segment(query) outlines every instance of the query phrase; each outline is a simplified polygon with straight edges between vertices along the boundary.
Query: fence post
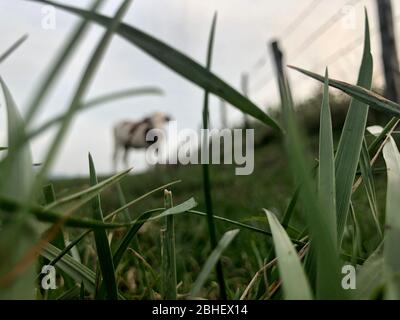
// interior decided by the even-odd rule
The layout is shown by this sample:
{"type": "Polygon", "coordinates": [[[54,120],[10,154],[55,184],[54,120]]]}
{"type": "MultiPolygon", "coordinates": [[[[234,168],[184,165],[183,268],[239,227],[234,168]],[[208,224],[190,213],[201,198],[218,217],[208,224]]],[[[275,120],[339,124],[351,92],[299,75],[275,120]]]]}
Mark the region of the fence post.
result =
{"type": "Polygon", "coordinates": [[[399,63],[397,53],[393,19],[392,5],[391,0],[376,0],[379,18],[379,22],[381,38],[382,56],[382,60],[385,78],[385,94],[388,99],[399,102],[400,98],[400,76],[399,63]]]}

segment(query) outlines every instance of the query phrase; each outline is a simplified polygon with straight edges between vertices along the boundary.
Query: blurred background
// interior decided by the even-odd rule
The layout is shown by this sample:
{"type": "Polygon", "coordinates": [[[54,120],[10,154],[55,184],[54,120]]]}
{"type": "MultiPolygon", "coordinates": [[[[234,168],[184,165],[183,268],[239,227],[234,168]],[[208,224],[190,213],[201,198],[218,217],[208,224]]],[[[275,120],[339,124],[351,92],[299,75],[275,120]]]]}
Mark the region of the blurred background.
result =
{"type": "MultiPolygon", "coordinates": [[[[245,93],[259,106],[271,113],[279,101],[269,44],[274,39],[279,40],[281,48],[285,53],[286,62],[322,74],[327,65],[333,78],[355,83],[361,57],[363,31],[364,6],[368,8],[371,26],[372,50],[374,57],[374,87],[382,87],[384,80],[380,56],[381,50],[376,0],[302,0],[269,1],[257,0],[136,0],[124,21],[145,31],[190,56],[200,63],[205,64],[207,41],[213,14],[217,11],[218,15],[212,69],[217,75],[245,93]]],[[[74,176],[87,174],[87,152],[91,152],[96,160],[97,171],[101,174],[111,173],[112,127],[117,121],[124,119],[136,120],[154,111],[161,111],[172,115],[178,122],[179,128],[200,128],[203,91],[174,73],[121,38],[115,36],[86,99],[119,90],[147,85],[159,86],[164,92],[164,96],[137,97],[122,100],[81,113],[76,120],[58,157],[52,172],[52,176],[74,176]]],[[[55,9],[55,28],[43,28],[43,21],[50,12],[43,5],[21,0],[0,0],[0,13],[1,29],[0,50],[4,50],[24,34],[30,35],[27,40],[9,59],[0,65],[0,73],[7,83],[23,113],[39,83],[78,20],[75,16],[55,9]]],[[[65,110],[93,48],[104,30],[94,24],[89,33],[46,101],[46,105],[34,124],[39,124],[65,110]]],[[[320,84],[293,71],[288,71],[297,104],[304,102],[320,88],[320,84]]],[[[51,130],[34,141],[32,148],[35,163],[41,161],[54,130],[51,130]]],[[[210,109],[211,127],[221,127],[220,101],[212,96],[210,109]]],[[[137,173],[146,169],[144,152],[133,152],[129,161],[137,173]]],[[[241,125],[243,117],[237,110],[227,106],[227,125],[231,127],[241,125]]],[[[107,15],[113,15],[120,1],[108,1],[101,11],[107,15]]],[[[395,28],[400,24],[400,10],[398,1],[392,1],[395,28]]],[[[87,8],[91,1],[69,0],[60,2],[87,8]]],[[[2,122],[1,131],[6,131],[2,122]]]]}

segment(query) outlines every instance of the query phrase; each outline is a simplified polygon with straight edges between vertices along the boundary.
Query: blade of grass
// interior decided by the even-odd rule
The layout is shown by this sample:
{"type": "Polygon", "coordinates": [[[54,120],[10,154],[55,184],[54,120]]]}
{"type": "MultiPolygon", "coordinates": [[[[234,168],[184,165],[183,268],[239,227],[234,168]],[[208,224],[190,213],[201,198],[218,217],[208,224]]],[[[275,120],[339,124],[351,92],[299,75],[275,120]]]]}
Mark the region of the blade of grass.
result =
{"type": "Polygon", "coordinates": [[[335,172],[335,166],[332,127],[331,115],[329,101],[329,93],[328,70],[326,70],[324,88],[323,100],[321,108],[320,121],[319,153],[318,182],[318,191],[321,202],[325,207],[325,213],[327,214],[329,223],[328,222],[329,231],[333,239],[337,239],[336,205],[335,172]]]}
{"type": "Polygon", "coordinates": [[[296,251],[293,246],[285,230],[281,225],[275,215],[264,209],[272,232],[274,245],[277,258],[278,258],[278,266],[281,277],[286,299],[291,300],[312,300],[312,295],[311,290],[307,279],[296,251]]]}
{"type": "MultiPolygon", "coordinates": [[[[318,180],[318,196],[321,202],[325,204],[328,223],[327,227],[332,239],[337,239],[336,203],[335,176],[334,157],[333,140],[331,114],[330,110],[329,99],[328,69],[326,69],[322,103],[321,107],[320,118],[319,149],[318,180]]],[[[316,292],[317,280],[317,255],[315,250],[313,241],[311,241],[310,248],[307,253],[305,261],[305,270],[310,282],[313,292],[316,292]]]]}
{"type": "MultiPolygon", "coordinates": [[[[337,215],[338,243],[341,244],[346,223],[351,195],[352,188],[360,156],[367,118],[368,112],[368,105],[362,100],[352,99],[346,118],[337,150],[335,159],[336,181],[336,201],[337,215]]],[[[370,50],[370,42],[369,25],[367,13],[365,13],[365,28],[364,51],[360,69],[357,83],[359,87],[364,87],[369,90],[371,88],[373,64],[373,60],[370,50]]],[[[331,87],[336,82],[329,80],[331,87]]]]}
{"type": "Polygon", "coordinates": [[[149,211],[142,214],[135,220],[133,225],[131,226],[122,239],[118,245],[115,251],[114,250],[113,258],[115,269],[117,269],[120,262],[124,253],[126,252],[130,244],[135,236],[139,230],[147,220],[151,217],[153,212],[149,211]]]}
{"type": "MultiPolygon", "coordinates": [[[[353,99],[350,104],[336,154],[335,162],[336,176],[337,223],[338,231],[338,243],[340,244],[342,240],[348,213],[351,194],[358,163],[359,161],[366,124],[368,112],[368,105],[353,99]]],[[[370,50],[369,24],[367,14],[365,14],[365,30],[364,51],[357,83],[360,86],[370,89],[372,81],[373,60],[370,50]]]]}
{"type": "MultiPolygon", "coordinates": [[[[126,199],[124,194],[120,183],[116,184],[118,196],[119,202],[121,207],[125,206],[127,204],[126,199]]],[[[127,208],[123,210],[124,220],[127,222],[131,220],[130,214],[128,208],[127,208]]]]}
{"type": "MultiPolygon", "coordinates": [[[[352,85],[345,82],[333,79],[329,79],[329,85],[342,91],[356,100],[377,110],[378,111],[383,112],[396,118],[400,118],[400,105],[383,97],[378,94],[359,85],[352,85]]],[[[299,68],[300,67],[289,66],[289,67],[319,81],[324,82],[324,77],[315,73],[299,68]]]]}
{"type": "Polygon", "coordinates": [[[368,150],[370,157],[373,157],[374,155],[380,147],[380,144],[385,140],[387,135],[392,133],[400,122],[400,120],[396,118],[392,118],[383,129],[378,136],[375,137],[375,138],[368,147],[368,150]]]}
{"type": "MultiPolygon", "coordinates": [[[[69,59],[76,49],[82,38],[86,32],[88,28],[90,20],[85,18],[83,21],[78,24],[60,51],[51,67],[46,74],[44,79],[41,83],[35,95],[31,101],[27,109],[26,122],[29,123],[37,113],[39,111],[40,105],[44,100],[55,81],[69,59]]],[[[96,0],[91,6],[87,16],[91,16],[100,6],[104,0],[96,0]]]]}
{"type": "MultiPolygon", "coordinates": [[[[101,229],[95,229],[94,234],[97,254],[104,285],[105,291],[106,289],[105,296],[109,299],[114,300],[118,300],[118,292],[115,275],[115,271],[111,249],[109,245],[106,231],[101,229]]],[[[97,195],[92,201],[93,218],[99,221],[104,222],[103,214],[102,212],[100,200],[100,195],[97,195]]],[[[97,184],[97,177],[92,157],[89,153],[90,182],[92,186],[97,184]]]]}
{"type": "Polygon", "coordinates": [[[353,204],[350,201],[350,215],[353,225],[353,240],[352,238],[353,244],[353,249],[352,253],[351,262],[352,264],[356,264],[358,255],[362,252],[362,243],[361,230],[355,211],[353,204]]]}
{"type": "MultiPolygon", "coordinates": [[[[142,281],[143,293],[148,289],[149,295],[149,300],[154,300],[154,296],[153,291],[151,287],[149,279],[145,266],[142,262],[146,260],[139,258],[142,257],[138,254],[136,257],[139,259],[135,259],[133,267],[138,269],[142,276],[142,281]]],[[[121,241],[120,244],[127,243],[129,244],[126,238],[128,234],[132,236],[133,243],[133,247],[140,252],[142,252],[141,246],[138,240],[138,237],[135,237],[135,235],[140,228],[140,226],[136,232],[129,230],[124,237],[125,241],[121,241]]],[[[127,202],[126,201],[124,193],[121,184],[117,184],[117,189],[120,206],[125,206],[127,202]]],[[[113,260],[115,264],[116,270],[118,270],[118,257],[114,256],[119,249],[123,252],[128,249],[133,249],[128,247],[124,249],[120,245],[114,252],[113,260]]],[[[123,210],[124,216],[125,221],[131,221],[130,215],[128,207],[127,209],[123,210]]],[[[139,217],[138,221],[139,220],[143,220],[147,219],[145,213],[139,217]]],[[[149,270],[155,274],[154,270],[150,266],[149,270]]],[[[114,216],[110,219],[113,219],[117,216],[114,216]]],[[[134,228],[134,226],[131,227],[134,228]]]]}
{"type": "MultiPolygon", "coordinates": [[[[93,229],[89,229],[84,232],[79,236],[68,244],[60,253],[58,256],[49,262],[50,265],[54,265],[66,254],[73,248],[78,245],[80,241],[93,231],[93,229]]],[[[137,219],[132,223],[130,228],[127,233],[134,236],[136,234],[131,229],[136,230],[136,233],[140,228],[148,219],[154,212],[162,211],[164,209],[162,208],[155,209],[149,210],[140,215],[138,219],[137,219]]],[[[122,240],[116,251],[113,256],[114,264],[116,269],[120,261],[120,259],[127,248],[127,246],[124,250],[124,245],[129,241],[122,240]]]]}
{"type": "MultiPolygon", "coordinates": [[[[160,95],[164,92],[155,87],[143,87],[141,88],[136,88],[124,90],[109,94],[103,95],[99,97],[91,99],[79,107],[79,111],[84,111],[91,108],[104,104],[112,102],[120,99],[137,96],[154,94],[160,95]]],[[[33,130],[28,134],[28,138],[32,139],[51,127],[63,121],[67,118],[67,113],[63,114],[55,117],[47,121],[43,124],[37,128],[33,130]]]]}
{"type": "MultiPolygon", "coordinates": [[[[265,235],[270,236],[272,236],[271,232],[262,229],[246,224],[233,220],[227,218],[214,215],[214,220],[224,222],[238,227],[252,231],[265,235]]],[[[188,213],[200,216],[207,217],[206,213],[194,210],[187,210],[188,213]]],[[[304,245],[304,242],[294,239],[290,239],[292,242],[297,244],[304,245]]]]}
{"type": "MultiPolygon", "coordinates": [[[[6,157],[0,163],[0,196],[22,201],[25,205],[12,214],[13,220],[0,218],[1,231],[0,234],[0,298],[7,299],[33,299],[35,296],[35,286],[34,282],[35,272],[35,267],[31,263],[16,279],[12,278],[11,283],[7,280],[9,275],[13,273],[16,267],[32,243],[38,240],[39,226],[26,212],[25,207],[32,189],[34,177],[32,162],[32,158],[29,145],[27,144],[22,148],[16,150],[16,145],[20,138],[25,135],[25,125],[12,96],[8,88],[2,78],[0,78],[0,84],[4,97],[4,102],[7,113],[8,152],[6,157]]],[[[8,213],[1,210],[0,213],[8,213]]]]}
{"type": "Polygon", "coordinates": [[[106,216],[106,219],[111,218],[118,214],[122,212],[125,212],[128,208],[142,200],[160,190],[163,190],[168,187],[181,182],[181,180],[177,180],[172,182],[171,182],[162,186],[158,187],[127,203],[111,213],[106,216]]]}
{"type": "Polygon", "coordinates": [[[305,146],[302,134],[294,118],[293,101],[287,79],[282,67],[277,67],[277,73],[283,113],[284,125],[286,132],[286,145],[290,167],[295,178],[297,184],[301,185],[300,196],[306,215],[306,219],[316,253],[317,271],[317,298],[322,299],[342,299],[345,295],[340,284],[339,257],[336,251],[336,247],[335,243],[337,240],[332,238],[330,233],[324,231],[329,222],[328,217],[324,212],[315,191],[312,181],[310,162],[306,159],[305,146]]]}
{"type": "Polygon", "coordinates": [[[386,288],[385,297],[388,299],[400,299],[400,280],[399,276],[400,272],[400,258],[398,254],[398,247],[400,240],[400,217],[398,213],[400,206],[400,199],[398,192],[400,189],[400,153],[393,138],[390,135],[388,141],[383,148],[383,155],[388,169],[387,174],[386,216],[386,228],[383,254],[384,260],[384,273],[386,281],[386,288]]]}
{"type": "Polygon", "coordinates": [[[363,181],[372,215],[377,230],[382,241],[383,235],[378,217],[379,217],[378,207],[377,203],[375,187],[374,179],[372,171],[371,162],[366,142],[364,137],[361,153],[360,162],[360,170],[362,174],[363,181]]]}
{"type": "Polygon", "coordinates": [[[75,286],[68,290],[64,292],[55,299],[57,300],[73,300],[80,296],[81,287],[77,285],[75,285],[75,286]]]}
{"type": "MultiPolygon", "coordinates": [[[[177,284],[176,267],[175,240],[174,219],[173,214],[166,216],[164,225],[161,229],[161,265],[162,263],[161,272],[161,294],[163,299],[170,300],[177,300],[177,292],[176,288],[177,284]]],[[[172,195],[171,191],[165,190],[164,193],[164,198],[165,208],[168,210],[173,208],[172,195]]]]}
{"type": "Polygon", "coordinates": [[[237,228],[229,231],[224,234],[218,243],[217,247],[215,248],[207,259],[204,265],[193,286],[190,295],[191,297],[195,297],[199,294],[201,289],[206,281],[210,273],[211,273],[222,254],[239,232],[237,228]]]}
{"type": "Polygon", "coordinates": [[[109,178],[93,186],[82,191],[76,193],[57,200],[48,205],[43,208],[46,210],[53,210],[55,209],[60,211],[69,212],[73,211],[80,207],[86,203],[106,189],[118,182],[123,178],[127,176],[131,169],[128,169],[109,178]]]}
{"type": "MultiPolygon", "coordinates": [[[[88,90],[105,53],[111,41],[113,34],[117,29],[125,13],[128,9],[131,3],[131,0],[125,0],[118,9],[113,19],[110,19],[105,32],[103,36],[95,49],[85,70],[82,76],[77,89],[73,97],[67,112],[63,121],[60,125],[60,127],[53,140],[46,156],[38,173],[37,182],[38,184],[44,178],[45,178],[51,166],[67,132],[77,111],[82,103],[82,99],[88,90]]],[[[90,13],[89,16],[92,17],[90,13]]]]}
{"type": "MultiPolygon", "coordinates": [[[[71,216],[66,216],[62,213],[51,211],[47,211],[40,207],[29,207],[28,212],[32,214],[40,221],[54,223],[58,222],[62,219],[63,224],[70,227],[100,229],[110,229],[131,227],[134,223],[139,223],[140,221],[125,223],[106,223],[87,218],[78,218],[71,216]]],[[[196,201],[192,198],[172,208],[167,210],[156,216],[149,218],[149,220],[156,220],[169,215],[179,214],[187,211],[193,208],[197,205],[196,201]]],[[[15,201],[3,198],[0,198],[0,208],[6,211],[4,214],[10,215],[10,213],[18,212],[19,208],[24,208],[24,206],[15,201]]],[[[161,211],[165,208],[156,208],[151,210],[152,212],[161,211]]],[[[111,218],[112,214],[109,214],[103,219],[107,220],[111,218]]]]}
{"type": "MultiPolygon", "coordinates": [[[[79,283],[83,282],[87,291],[92,294],[94,293],[95,285],[94,287],[95,279],[95,273],[84,265],[78,262],[69,255],[64,255],[57,263],[57,267],[58,267],[65,272],[72,278],[79,283]]],[[[50,244],[49,244],[44,247],[41,253],[42,256],[51,261],[61,254],[61,250],[50,244]]]]}
{"type": "MultiPolygon", "coordinates": [[[[122,228],[131,226],[131,223],[103,223],[93,219],[87,218],[81,218],[70,216],[65,216],[65,214],[53,211],[44,210],[40,207],[27,207],[28,212],[35,216],[38,221],[49,223],[57,223],[61,221],[63,225],[70,227],[81,228],[108,229],[122,228]]],[[[3,198],[0,198],[0,209],[8,211],[6,212],[1,212],[1,216],[8,216],[7,218],[11,221],[13,217],[15,221],[17,219],[10,214],[17,212],[22,208],[26,208],[26,206],[15,201],[3,198]]]]}
{"type": "MultiPolygon", "coordinates": [[[[48,205],[56,201],[56,197],[54,189],[52,184],[49,184],[43,187],[43,193],[45,200],[46,204],[48,205]]],[[[57,236],[51,241],[52,244],[61,249],[65,248],[65,241],[62,230],[60,229],[57,236]]]]}
{"type": "Polygon", "coordinates": [[[84,232],[78,237],[72,241],[66,246],[61,250],[60,254],[49,262],[49,265],[53,265],[53,266],[65,255],[76,246],[77,246],[80,241],[94,230],[90,229],[84,232]]]}
{"type": "Polygon", "coordinates": [[[383,245],[381,244],[368,258],[357,273],[356,299],[371,299],[378,288],[382,287],[384,283],[384,276],[383,245]]]}
{"type": "Polygon", "coordinates": [[[0,56],[0,64],[4,62],[21,44],[28,38],[28,37],[27,33],[20,38],[8,49],[3,53],[0,56]]]}
{"type": "MultiPolygon", "coordinates": [[[[203,191],[207,215],[207,220],[211,249],[212,251],[217,245],[218,241],[213,216],[212,193],[210,177],[210,169],[207,161],[202,164],[203,186],[203,191]]],[[[207,52],[206,68],[209,72],[211,70],[212,56],[214,43],[217,14],[215,13],[213,18],[209,36],[207,52]]],[[[219,260],[216,265],[216,271],[219,288],[222,301],[227,299],[224,276],[221,262],[219,260]]],[[[202,115],[203,127],[206,131],[209,127],[209,93],[207,89],[204,93],[203,111],[202,115]]],[[[203,138],[203,150],[208,150],[209,140],[206,135],[203,138]]]]}
{"type": "Polygon", "coordinates": [[[281,223],[285,230],[288,228],[289,228],[289,223],[291,219],[294,212],[295,207],[297,203],[300,191],[300,187],[297,187],[287,207],[283,216],[282,221],[281,223]]]}
{"type": "MultiPolygon", "coordinates": [[[[53,202],[56,201],[56,197],[54,189],[52,184],[48,184],[43,187],[43,193],[46,205],[53,202]]],[[[50,243],[60,249],[64,249],[66,243],[63,230],[62,228],[59,228],[58,233],[50,243]]],[[[74,285],[73,280],[66,274],[62,271],[60,273],[64,281],[64,287],[65,289],[72,288],[74,285]]],[[[49,265],[49,261],[43,258],[41,258],[45,261],[42,261],[41,265],[49,265]]],[[[54,296],[51,291],[50,293],[49,291],[49,297],[54,297],[54,296]]],[[[46,232],[51,232],[48,228],[46,232]]]]}
{"type": "Polygon", "coordinates": [[[80,286],[79,299],[80,300],[85,300],[85,288],[83,282],[82,282],[80,286]]]}
{"type": "MultiPolygon", "coordinates": [[[[86,291],[93,295],[95,292],[95,273],[90,269],[84,265],[78,262],[69,255],[64,255],[57,264],[58,267],[65,272],[79,284],[83,283],[86,291]]],[[[61,250],[57,248],[50,244],[49,244],[39,253],[48,260],[52,260],[61,254],[61,250]]],[[[122,300],[125,298],[119,293],[119,299],[122,300]]]]}
{"type": "MultiPolygon", "coordinates": [[[[280,130],[278,123],[270,117],[247,98],[227,84],[214,74],[208,71],[202,66],[182,53],[157,39],[132,26],[122,23],[116,31],[121,36],[131,43],[135,45],[157,60],[188,80],[196,84],[202,88],[222,98],[243,112],[249,114],[263,123],[277,130],[280,130]]],[[[52,5],[93,21],[101,25],[106,26],[110,24],[110,18],[100,14],[89,16],[88,11],[46,0],[29,0],[36,2],[48,4],[52,5]]]]}

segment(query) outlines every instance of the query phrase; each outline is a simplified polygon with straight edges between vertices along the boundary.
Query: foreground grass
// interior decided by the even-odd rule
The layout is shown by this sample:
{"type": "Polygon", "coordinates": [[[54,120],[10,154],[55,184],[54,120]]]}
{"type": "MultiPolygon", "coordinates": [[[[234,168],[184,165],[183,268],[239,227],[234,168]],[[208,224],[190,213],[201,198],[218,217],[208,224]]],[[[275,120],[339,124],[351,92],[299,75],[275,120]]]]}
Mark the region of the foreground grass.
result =
{"type": "MultiPolygon", "coordinates": [[[[213,195],[215,215],[247,223],[268,230],[266,217],[261,208],[269,208],[281,218],[294,191],[286,157],[280,141],[275,141],[255,149],[255,161],[254,174],[247,176],[235,176],[233,166],[225,165],[215,165],[210,168],[213,185],[213,195]]],[[[132,246],[149,265],[145,267],[138,265],[140,259],[132,253],[125,255],[120,286],[131,298],[150,298],[153,293],[157,296],[157,281],[153,276],[160,273],[160,220],[146,223],[139,233],[138,241],[132,246]],[[150,292],[145,282],[145,275],[153,284],[154,292],[150,292]]],[[[172,186],[175,202],[180,203],[192,196],[199,202],[198,210],[205,211],[200,165],[166,166],[153,168],[143,173],[129,175],[120,183],[127,201],[135,198],[156,187],[178,179],[183,181],[172,186]]],[[[175,219],[178,284],[182,282],[178,289],[178,295],[188,294],[210,251],[206,218],[187,214],[175,219]]],[[[254,275],[260,268],[263,262],[261,257],[267,256],[271,249],[270,237],[243,229],[226,251],[222,258],[230,298],[239,298],[238,293],[244,290],[254,275]]],[[[354,196],[354,207],[363,222],[362,228],[367,240],[363,245],[367,253],[375,244],[373,222],[368,220],[370,216],[368,203],[363,190],[360,187],[354,196]]],[[[88,177],[56,179],[52,181],[58,195],[69,194],[88,186],[88,177]]],[[[158,191],[130,209],[131,217],[136,217],[146,210],[163,206],[163,191],[158,191]]],[[[118,193],[114,187],[102,192],[102,207],[105,212],[109,212],[119,207],[118,193]]],[[[214,273],[207,282],[201,296],[214,299],[219,295],[214,273]]],[[[305,225],[300,206],[296,207],[289,229],[303,231],[305,225]]],[[[384,203],[386,176],[384,172],[376,174],[377,196],[379,203],[384,203]]],[[[80,251],[84,253],[92,250],[93,242],[89,240],[80,245],[80,251]]],[[[216,222],[219,235],[233,227],[227,224],[216,222]]],[[[318,141],[317,137],[310,137],[310,148],[315,151],[318,141]]],[[[89,211],[85,207],[80,210],[82,215],[89,211]]]]}

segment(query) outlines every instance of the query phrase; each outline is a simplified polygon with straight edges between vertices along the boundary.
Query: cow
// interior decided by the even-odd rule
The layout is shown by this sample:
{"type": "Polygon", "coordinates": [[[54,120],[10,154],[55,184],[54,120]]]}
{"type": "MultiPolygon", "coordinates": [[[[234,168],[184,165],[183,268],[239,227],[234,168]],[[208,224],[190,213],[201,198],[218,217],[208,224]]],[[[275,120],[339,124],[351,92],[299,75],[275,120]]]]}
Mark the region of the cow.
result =
{"type": "Polygon", "coordinates": [[[124,151],[123,156],[123,162],[125,167],[128,168],[128,154],[131,149],[146,149],[155,142],[161,143],[159,142],[156,135],[153,139],[146,139],[148,132],[153,129],[158,129],[162,130],[167,123],[173,119],[169,116],[160,112],[156,112],[138,121],[122,121],[116,124],[113,128],[114,143],[113,162],[114,172],[117,168],[118,156],[121,149],[124,151]]]}

